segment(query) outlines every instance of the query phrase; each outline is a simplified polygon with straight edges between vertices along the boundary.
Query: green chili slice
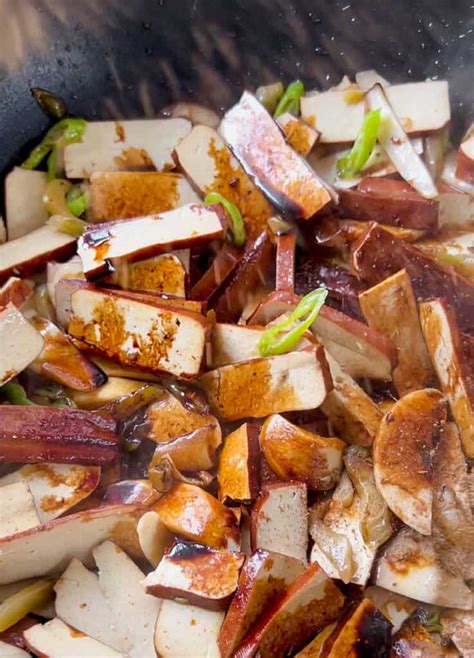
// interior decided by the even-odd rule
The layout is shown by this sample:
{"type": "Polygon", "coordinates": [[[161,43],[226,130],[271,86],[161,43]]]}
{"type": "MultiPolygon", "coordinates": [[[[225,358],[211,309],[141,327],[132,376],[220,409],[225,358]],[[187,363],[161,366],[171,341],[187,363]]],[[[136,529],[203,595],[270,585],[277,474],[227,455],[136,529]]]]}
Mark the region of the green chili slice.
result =
{"type": "Polygon", "coordinates": [[[0,387],[0,393],[12,404],[17,405],[32,406],[36,406],[35,403],[28,399],[25,389],[21,385],[16,382],[9,382],[0,387]]]}
{"type": "Polygon", "coordinates": [[[51,127],[40,142],[31,152],[29,156],[21,166],[26,169],[35,169],[53,149],[59,142],[63,140],[68,144],[80,141],[84,133],[87,123],[85,120],[78,118],[66,118],[61,120],[51,127]]]}
{"type": "Polygon", "coordinates": [[[85,221],[73,216],[70,217],[58,215],[53,215],[48,219],[46,223],[57,231],[75,237],[80,237],[88,225],[85,221]]]}
{"type": "Polygon", "coordinates": [[[294,349],[302,337],[305,331],[309,328],[316,318],[326,299],[328,292],[326,289],[318,288],[305,296],[291,313],[288,319],[277,325],[268,328],[263,334],[258,344],[259,353],[263,357],[284,354],[294,349]]]}
{"type": "Polygon", "coordinates": [[[296,80],[288,85],[283,95],[280,99],[274,113],[274,118],[277,118],[286,112],[290,112],[291,114],[298,115],[300,111],[300,99],[305,93],[305,89],[304,85],[300,80],[296,80]]]}
{"type": "Polygon", "coordinates": [[[52,180],[56,179],[57,175],[57,160],[58,150],[56,146],[54,146],[51,151],[48,157],[47,162],[48,180],[52,180]]]}
{"type": "Polygon", "coordinates": [[[204,202],[206,204],[221,204],[232,221],[232,226],[231,230],[233,243],[238,247],[242,247],[245,243],[246,239],[245,225],[240,211],[236,205],[229,201],[219,193],[215,192],[211,192],[205,197],[204,202]]]}
{"type": "Polygon", "coordinates": [[[88,203],[87,193],[83,192],[80,185],[75,185],[66,193],[66,199],[67,205],[69,210],[74,216],[79,217],[86,211],[88,203]]]}
{"type": "Polygon", "coordinates": [[[364,166],[370,157],[375,146],[380,125],[380,119],[381,111],[379,109],[367,113],[364,118],[360,131],[351,150],[338,160],[337,167],[339,174],[342,178],[350,178],[357,174],[364,166]]]}

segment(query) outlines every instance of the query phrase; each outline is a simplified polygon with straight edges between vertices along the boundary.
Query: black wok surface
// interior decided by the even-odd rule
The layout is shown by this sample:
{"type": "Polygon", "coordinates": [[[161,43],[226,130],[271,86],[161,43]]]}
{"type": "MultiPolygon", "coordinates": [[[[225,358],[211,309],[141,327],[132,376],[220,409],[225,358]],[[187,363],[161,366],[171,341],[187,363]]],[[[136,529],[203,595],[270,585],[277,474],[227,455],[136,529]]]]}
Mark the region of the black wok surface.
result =
{"type": "Polygon", "coordinates": [[[37,136],[48,124],[28,92],[31,86],[43,86],[66,98],[70,112],[88,119],[127,118],[154,116],[161,107],[178,99],[191,99],[216,108],[227,108],[245,88],[280,79],[286,82],[300,76],[309,88],[334,85],[343,74],[374,67],[392,81],[419,80],[429,77],[449,78],[456,129],[461,130],[472,120],[473,82],[473,4],[468,0],[203,0],[0,0],[0,116],[2,132],[0,166],[3,170],[18,160],[20,147],[37,136]]]}

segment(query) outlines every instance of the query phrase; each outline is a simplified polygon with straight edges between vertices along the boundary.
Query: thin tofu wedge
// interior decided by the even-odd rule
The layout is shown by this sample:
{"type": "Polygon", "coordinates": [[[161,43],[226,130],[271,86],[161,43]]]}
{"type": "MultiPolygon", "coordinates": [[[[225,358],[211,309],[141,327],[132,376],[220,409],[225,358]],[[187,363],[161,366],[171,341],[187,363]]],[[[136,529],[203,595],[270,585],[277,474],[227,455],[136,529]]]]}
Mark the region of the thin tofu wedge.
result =
{"type": "Polygon", "coordinates": [[[303,429],[291,423],[278,413],[267,418],[262,427],[260,435],[260,444],[264,454],[271,468],[281,480],[286,481],[294,480],[305,483],[310,489],[321,490],[332,489],[339,479],[342,471],[342,453],[346,446],[345,442],[335,438],[325,438],[303,429]]]}
{"type": "Polygon", "coordinates": [[[262,230],[266,229],[268,220],[273,214],[273,209],[260,190],[256,187],[227,147],[217,132],[208,126],[198,125],[192,129],[190,134],[182,140],[175,150],[175,158],[182,169],[203,196],[211,192],[217,192],[239,207],[244,219],[248,236],[252,239],[258,236],[262,230]]]}
{"type": "Polygon", "coordinates": [[[473,594],[462,578],[451,574],[441,566],[437,558],[435,549],[431,538],[421,535],[410,528],[404,527],[384,549],[377,561],[373,582],[378,586],[423,602],[444,607],[457,608],[464,610],[471,610],[473,603],[473,594]]]}
{"type": "Polygon", "coordinates": [[[307,564],[308,536],[307,487],[302,483],[284,483],[265,486],[252,511],[251,530],[252,550],[263,549],[280,553],[296,559],[303,563],[307,564]]]}
{"type": "Polygon", "coordinates": [[[30,658],[31,654],[18,647],[0,640],[0,654],[5,658],[30,658]]]}
{"type": "Polygon", "coordinates": [[[198,375],[204,355],[206,327],[205,318],[198,314],[159,304],[137,301],[117,292],[84,288],[80,288],[71,295],[72,315],[67,329],[71,335],[87,343],[102,355],[116,360],[123,365],[143,368],[153,372],[166,372],[184,378],[192,378],[198,375]]]}
{"type": "Polygon", "coordinates": [[[218,472],[218,489],[219,499],[226,504],[249,503],[258,495],[258,463],[259,451],[258,436],[259,430],[257,425],[245,423],[225,438],[224,445],[219,457],[218,472]]]}
{"type": "Polygon", "coordinates": [[[313,564],[289,586],[285,594],[275,605],[269,608],[264,615],[250,631],[234,654],[235,658],[251,658],[259,651],[262,658],[273,658],[286,655],[288,651],[297,649],[305,644],[311,636],[315,628],[321,627],[335,620],[338,616],[344,604],[344,597],[335,584],[331,581],[317,564],[313,564]]]}
{"type": "Polygon", "coordinates": [[[398,363],[393,372],[393,382],[400,396],[412,391],[428,387],[434,382],[434,372],[429,355],[421,329],[417,306],[410,280],[405,269],[400,271],[359,295],[359,301],[365,317],[370,327],[379,332],[386,337],[397,347],[398,355],[398,363]]]}
{"type": "MultiPolygon", "coordinates": [[[[176,253],[171,253],[160,255],[147,259],[131,263],[125,262],[119,265],[116,271],[109,276],[108,280],[126,290],[149,292],[184,298],[186,294],[186,281],[187,275],[185,267],[176,253]]],[[[177,253],[182,253],[190,250],[181,250],[177,253]]]]}
{"type": "Polygon", "coordinates": [[[155,596],[167,599],[179,599],[206,609],[215,610],[225,609],[237,587],[240,569],[244,561],[244,556],[239,553],[223,550],[217,550],[197,544],[178,541],[162,559],[155,571],[151,572],[143,582],[146,592],[155,596]]]}
{"type": "Polygon", "coordinates": [[[200,656],[208,658],[221,658],[218,643],[219,631],[224,618],[224,612],[208,610],[189,604],[178,603],[171,600],[163,600],[156,622],[154,643],[157,654],[160,658],[196,658],[200,656]]]}
{"type": "Polygon", "coordinates": [[[284,134],[289,145],[300,155],[304,157],[308,155],[319,138],[319,132],[299,118],[286,111],[277,118],[277,122],[284,134]]]}
{"type": "Polygon", "coordinates": [[[125,658],[124,655],[65,624],[58,617],[44,624],[38,624],[24,632],[25,640],[29,649],[37,655],[47,658],[63,658],[67,656],[78,656],[84,658],[125,658]]]}
{"type": "Polygon", "coordinates": [[[96,172],[91,176],[89,191],[88,220],[97,223],[130,218],[165,212],[190,203],[199,203],[199,198],[184,177],[177,174],[165,172],[125,172],[114,171],[110,172],[96,172]]]}
{"type": "Polygon", "coordinates": [[[35,502],[30,490],[26,482],[21,481],[0,486],[0,539],[40,525],[40,520],[35,507],[35,502]]]}
{"type": "Polygon", "coordinates": [[[0,245],[0,284],[4,282],[12,275],[28,276],[42,270],[49,260],[65,260],[74,254],[76,246],[76,238],[56,230],[48,225],[44,225],[28,234],[0,245]]]}
{"type": "Polygon", "coordinates": [[[434,367],[442,388],[447,397],[454,418],[460,430],[464,449],[468,457],[474,457],[474,386],[472,376],[472,364],[463,344],[452,309],[448,305],[445,300],[436,300],[421,304],[420,309],[421,325],[434,367]]]}
{"type": "Polygon", "coordinates": [[[86,229],[78,244],[78,252],[81,258],[85,276],[89,278],[94,278],[110,272],[113,260],[120,259],[127,261],[137,261],[165,252],[190,246],[196,246],[204,242],[208,242],[225,236],[218,208],[214,206],[205,206],[197,204],[189,204],[165,213],[93,225],[86,229]]]}
{"type": "Polygon", "coordinates": [[[461,144],[458,151],[457,159],[456,176],[460,179],[474,185],[474,133],[471,126],[471,133],[461,144]]]}
{"type": "Polygon", "coordinates": [[[173,168],[172,151],[177,145],[191,130],[191,123],[183,118],[169,119],[138,120],[118,122],[110,121],[88,123],[81,141],[66,145],[64,155],[66,174],[67,178],[87,178],[97,171],[129,171],[152,170],[165,171],[173,168]]]}
{"type": "Polygon", "coordinates": [[[196,486],[183,483],[177,483],[172,490],[162,496],[155,505],[155,509],[164,525],[172,532],[186,539],[214,548],[227,548],[234,551],[239,545],[239,530],[235,514],[210,494],[196,486]]]}
{"type": "Polygon", "coordinates": [[[167,550],[172,546],[175,537],[170,533],[161,521],[158,515],[154,510],[150,510],[143,515],[139,520],[137,526],[137,531],[140,547],[145,557],[152,566],[156,568],[167,550]]]}
{"type": "Polygon", "coordinates": [[[297,559],[274,552],[259,549],[249,556],[240,574],[237,592],[230,605],[220,631],[219,638],[219,647],[222,658],[229,658],[253,625],[273,604],[277,598],[304,570],[303,563],[297,559]]]}
{"type": "Polygon", "coordinates": [[[30,370],[41,376],[78,391],[92,391],[103,385],[106,381],[106,376],[95,364],[90,361],[77,349],[63,332],[53,323],[41,317],[33,317],[31,323],[43,337],[45,344],[40,354],[30,365],[30,370]]]}
{"type": "Polygon", "coordinates": [[[62,515],[94,492],[100,481],[101,471],[100,467],[50,463],[46,464],[28,464],[13,472],[0,478],[0,487],[14,483],[26,483],[33,497],[40,523],[45,523],[62,515]]]}
{"type": "Polygon", "coordinates": [[[0,585],[28,578],[62,572],[74,556],[90,567],[93,548],[106,539],[111,538],[137,558],[141,556],[136,530],[137,521],[146,510],[142,505],[115,505],[73,514],[0,540],[0,585]]]}
{"type": "Polygon", "coordinates": [[[222,441],[222,435],[220,426],[217,422],[209,424],[177,437],[168,442],[159,442],[156,447],[151,464],[152,467],[158,464],[164,455],[170,456],[176,468],[188,471],[199,471],[213,468],[217,460],[216,456],[216,452],[222,441]]]}
{"type": "Polygon", "coordinates": [[[33,283],[26,280],[11,276],[0,289],[0,307],[4,307],[11,303],[17,308],[20,309],[30,300],[33,294],[33,283]]]}
{"type": "Polygon", "coordinates": [[[49,215],[43,204],[43,200],[48,176],[43,172],[25,169],[21,167],[16,167],[5,177],[5,196],[6,218],[8,240],[13,240],[21,237],[40,227],[46,223],[49,215]]]}
{"type": "Polygon", "coordinates": [[[447,416],[446,402],[442,394],[434,389],[423,389],[408,394],[401,398],[383,418],[374,443],[374,472],[377,486],[391,510],[406,524],[424,535],[430,535],[432,528],[432,514],[433,496],[431,452],[436,443],[447,416]]]}
{"type": "Polygon", "coordinates": [[[10,302],[6,307],[0,310],[0,385],[7,382],[21,372],[39,356],[44,346],[44,340],[41,335],[25,318],[21,312],[10,302]]]}
{"type": "Polygon", "coordinates": [[[278,127],[266,110],[252,94],[245,91],[239,102],[227,112],[220,126],[220,134],[255,183],[275,206],[290,215],[308,220],[332,199],[326,187],[309,166],[286,142],[278,127]]]}
{"type": "MultiPolygon", "coordinates": [[[[416,133],[437,130],[446,125],[450,119],[450,109],[448,91],[448,83],[444,81],[431,81],[427,82],[385,86],[387,96],[402,124],[408,133],[416,133]]],[[[360,94],[359,102],[355,102],[351,91],[333,90],[301,98],[301,107],[302,119],[321,132],[320,140],[322,143],[351,142],[357,138],[365,112],[365,103],[364,94],[360,94]]]]}
{"type": "Polygon", "coordinates": [[[248,417],[260,418],[275,413],[297,410],[314,409],[320,406],[333,386],[323,349],[320,345],[300,351],[267,358],[260,358],[234,365],[226,366],[207,373],[201,377],[200,384],[207,394],[212,410],[224,420],[237,420],[248,417]]]}
{"type": "Polygon", "coordinates": [[[326,351],[326,357],[330,367],[331,374],[334,384],[334,389],[329,393],[320,408],[330,421],[333,427],[343,439],[351,443],[366,446],[371,445],[376,435],[383,415],[379,408],[358,384],[350,377],[333,357],[326,351]]]}

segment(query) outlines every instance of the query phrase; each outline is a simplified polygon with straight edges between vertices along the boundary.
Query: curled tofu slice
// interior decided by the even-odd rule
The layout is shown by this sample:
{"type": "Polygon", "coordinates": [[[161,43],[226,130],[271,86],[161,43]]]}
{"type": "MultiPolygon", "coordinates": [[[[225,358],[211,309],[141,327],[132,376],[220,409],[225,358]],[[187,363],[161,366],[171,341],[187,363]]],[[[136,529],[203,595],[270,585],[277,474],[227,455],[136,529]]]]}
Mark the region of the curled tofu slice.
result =
{"type": "Polygon", "coordinates": [[[182,311],[178,308],[131,299],[121,293],[84,288],[80,288],[71,295],[72,315],[67,329],[71,335],[85,342],[104,356],[118,360],[122,365],[144,368],[150,371],[166,372],[184,378],[192,378],[198,375],[204,354],[206,326],[204,317],[196,313],[182,311]]]}
{"type": "Polygon", "coordinates": [[[334,428],[342,438],[351,443],[366,446],[371,445],[376,435],[383,415],[380,409],[357,383],[350,377],[333,357],[326,351],[326,356],[334,384],[334,389],[330,391],[320,408],[330,421],[334,428]]]}
{"type": "Polygon", "coordinates": [[[41,335],[25,318],[21,312],[10,302],[6,307],[0,310],[0,385],[7,382],[21,372],[39,356],[44,346],[44,341],[41,335]]]}
{"type": "Polygon", "coordinates": [[[184,177],[178,174],[166,172],[127,172],[114,171],[110,172],[96,172],[91,176],[89,191],[88,220],[97,223],[143,216],[168,211],[190,203],[199,203],[199,198],[184,177]]]}
{"type": "Polygon", "coordinates": [[[0,289],[0,307],[4,307],[11,303],[17,308],[20,309],[30,300],[33,294],[34,286],[33,282],[11,276],[0,289]]]}
{"type": "Polygon", "coordinates": [[[154,641],[157,654],[161,658],[194,658],[201,656],[208,658],[222,658],[217,644],[219,633],[224,617],[224,612],[209,610],[189,604],[178,603],[172,600],[163,600],[156,622],[154,641]]]}
{"type": "Polygon", "coordinates": [[[417,306],[409,276],[405,269],[400,271],[359,295],[360,306],[370,327],[379,332],[386,337],[396,346],[398,353],[398,363],[393,372],[393,381],[399,395],[403,395],[409,392],[427,387],[433,383],[434,373],[429,355],[421,329],[417,306]]]}
{"type": "Polygon", "coordinates": [[[219,635],[219,646],[222,658],[230,658],[241,641],[256,621],[272,606],[279,595],[298,577],[304,572],[304,566],[300,560],[274,552],[259,549],[250,555],[244,565],[240,575],[237,591],[229,607],[219,635]]]}
{"type": "Polygon", "coordinates": [[[252,550],[262,549],[271,550],[296,559],[305,564],[307,563],[308,537],[307,486],[302,483],[284,483],[265,486],[252,511],[251,526],[252,550]]]}
{"type": "Polygon", "coordinates": [[[4,538],[40,525],[40,520],[35,507],[35,501],[26,482],[20,481],[15,483],[5,484],[0,483],[0,538],[4,538]]]}
{"type": "Polygon", "coordinates": [[[172,545],[174,538],[161,521],[158,515],[154,510],[150,510],[143,515],[139,520],[137,526],[137,532],[141,550],[146,558],[155,569],[165,553],[172,545]]]}
{"type": "Polygon", "coordinates": [[[342,471],[342,455],[347,443],[336,438],[325,438],[294,425],[280,415],[276,414],[267,418],[261,429],[260,438],[261,447],[269,465],[279,478],[284,481],[294,480],[305,483],[310,489],[321,490],[332,489],[339,479],[342,471]]]}
{"type": "Polygon", "coordinates": [[[468,457],[474,457],[474,383],[472,375],[472,364],[463,344],[452,309],[448,305],[446,301],[440,299],[421,304],[420,309],[421,325],[434,367],[442,388],[448,400],[452,414],[460,430],[464,449],[468,457]]]}
{"type": "Polygon", "coordinates": [[[19,238],[44,225],[49,216],[43,204],[43,198],[47,181],[47,175],[43,172],[25,169],[21,167],[16,167],[5,177],[5,203],[8,240],[13,240],[19,238]]]}
{"type": "Polygon", "coordinates": [[[162,496],[155,505],[155,509],[162,523],[172,532],[190,541],[194,541],[213,548],[226,548],[234,550],[238,547],[240,538],[236,515],[210,494],[197,486],[183,483],[177,483],[172,490],[162,496]]]}
{"type": "Polygon", "coordinates": [[[77,349],[63,332],[53,323],[46,319],[39,317],[35,317],[31,319],[32,324],[43,337],[45,343],[40,355],[30,364],[30,369],[37,374],[60,384],[79,391],[92,391],[103,385],[106,381],[106,376],[95,364],[90,361],[77,349]]]}
{"type": "Polygon", "coordinates": [[[437,558],[432,539],[418,533],[410,528],[404,527],[387,545],[378,558],[373,581],[375,585],[417,600],[439,606],[467,610],[471,610],[473,603],[473,594],[462,578],[451,574],[441,566],[437,558]]]}
{"type": "Polygon", "coordinates": [[[249,423],[245,423],[225,438],[223,449],[220,454],[217,474],[219,499],[223,502],[232,504],[239,503],[248,503],[256,497],[259,491],[258,464],[259,451],[258,438],[259,430],[258,426],[249,423]]]}
{"type": "Polygon", "coordinates": [[[40,522],[45,523],[60,516],[93,493],[99,484],[101,472],[100,467],[49,463],[47,464],[28,464],[0,479],[0,488],[8,484],[17,483],[25,483],[31,492],[40,522]]]}
{"type": "Polygon", "coordinates": [[[337,622],[331,632],[324,637],[322,641],[318,641],[319,634],[314,641],[318,644],[319,653],[311,653],[311,644],[303,651],[297,654],[297,658],[310,658],[318,655],[327,658],[358,658],[362,646],[369,656],[389,655],[391,644],[391,623],[369,599],[363,598],[359,603],[355,602],[346,609],[337,622]]]}
{"type": "Polygon", "coordinates": [[[159,442],[156,447],[150,467],[157,466],[165,455],[169,456],[173,461],[176,468],[186,471],[194,471],[205,470],[213,468],[216,462],[216,452],[222,441],[222,435],[220,426],[217,422],[201,427],[190,432],[177,437],[168,442],[159,442]]]}
{"type": "MultiPolygon", "coordinates": [[[[430,81],[426,82],[384,86],[387,96],[402,124],[408,133],[414,133],[437,130],[445,126],[450,121],[450,107],[447,81],[430,81]]],[[[307,122],[321,132],[320,142],[324,143],[343,142],[352,142],[357,138],[365,112],[365,98],[361,92],[358,102],[354,102],[354,93],[350,90],[331,90],[319,94],[303,97],[301,101],[301,111],[303,120],[307,122]]],[[[378,81],[377,77],[372,81],[378,81]]]]}
{"type": "Polygon", "coordinates": [[[28,276],[42,270],[50,260],[65,260],[74,254],[76,246],[76,238],[56,230],[47,224],[19,238],[0,244],[0,285],[13,275],[28,276]]]}
{"type": "Polygon", "coordinates": [[[339,615],[344,603],[344,597],[337,587],[317,564],[313,564],[291,584],[282,598],[267,610],[265,614],[249,632],[234,654],[235,658],[251,658],[259,651],[262,658],[270,658],[286,655],[290,649],[294,650],[305,644],[311,636],[315,628],[321,627],[335,620],[339,615]]]}
{"type": "Polygon", "coordinates": [[[119,545],[125,548],[135,557],[142,557],[136,532],[137,521],[147,509],[141,505],[115,505],[69,515],[40,526],[0,540],[0,585],[28,578],[56,573],[64,570],[72,558],[76,557],[87,565],[91,565],[92,549],[106,539],[111,538],[119,545]]]}
{"type": "Polygon", "coordinates": [[[192,130],[177,146],[174,154],[178,164],[203,196],[211,192],[218,192],[238,207],[244,219],[248,236],[252,239],[257,237],[261,231],[267,228],[267,221],[273,214],[273,209],[262,193],[254,184],[215,130],[203,125],[196,125],[192,130]]]}
{"type": "Polygon", "coordinates": [[[124,658],[123,654],[104,644],[70,627],[58,618],[55,618],[45,624],[38,624],[24,631],[24,638],[29,649],[39,656],[44,656],[48,658],[63,658],[67,656],[80,656],[84,658],[124,658]]]}
{"type": "Polygon", "coordinates": [[[78,243],[78,252],[83,264],[84,273],[87,278],[95,278],[111,271],[111,261],[118,259],[129,261],[142,260],[161,253],[190,246],[195,246],[201,243],[224,237],[224,232],[217,206],[205,206],[198,204],[190,204],[164,213],[88,226],[78,243]]]}
{"type": "Polygon", "coordinates": [[[169,119],[137,120],[118,122],[111,121],[95,122],[88,122],[81,141],[66,145],[64,155],[66,174],[67,178],[89,178],[94,171],[135,171],[155,169],[159,171],[173,168],[172,151],[177,145],[191,130],[191,123],[183,118],[169,119]]]}
{"type": "Polygon", "coordinates": [[[333,386],[322,346],[317,346],[299,351],[267,358],[261,358],[217,369],[203,375],[200,380],[200,384],[207,394],[212,410],[224,420],[237,420],[249,417],[259,418],[274,413],[296,410],[314,409],[320,406],[333,386]]]}
{"type": "Polygon", "coordinates": [[[374,470],[377,486],[391,510],[406,524],[424,535],[430,535],[432,527],[432,513],[433,495],[431,453],[447,417],[446,403],[442,394],[434,389],[424,389],[409,393],[399,400],[383,418],[373,446],[374,470]]]}
{"type": "Polygon", "coordinates": [[[304,121],[288,112],[279,116],[276,121],[283,132],[288,143],[299,155],[306,157],[310,152],[318,140],[320,135],[318,131],[304,121]]]}
{"type": "Polygon", "coordinates": [[[177,542],[162,559],[156,569],[148,575],[143,582],[146,592],[155,596],[167,599],[179,599],[200,607],[213,610],[225,609],[237,587],[240,569],[244,560],[244,556],[236,552],[212,549],[195,543],[177,542]]]}
{"type": "Polygon", "coordinates": [[[332,199],[327,188],[309,166],[286,142],[278,127],[266,110],[252,94],[245,91],[239,102],[227,112],[219,127],[221,135],[239,161],[258,187],[263,191],[272,204],[289,214],[305,219],[309,219],[332,199]]]}
{"type": "Polygon", "coordinates": [[[458,151],[457,157],[456,176],[460,179],[474,185],[474,133],[472,125],[470,134],[461,144],[458,151]]]}

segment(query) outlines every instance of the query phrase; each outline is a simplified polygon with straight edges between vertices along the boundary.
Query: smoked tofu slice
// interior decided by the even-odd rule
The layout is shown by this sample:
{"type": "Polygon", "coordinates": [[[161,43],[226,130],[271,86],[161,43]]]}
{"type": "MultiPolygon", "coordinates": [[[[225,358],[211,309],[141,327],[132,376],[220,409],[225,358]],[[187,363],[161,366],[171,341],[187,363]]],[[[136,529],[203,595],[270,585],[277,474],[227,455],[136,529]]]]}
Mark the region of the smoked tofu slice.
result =
{"type": "Polygon", "coordinates": [[[76,238],[56,230],[47,224],[21,237],[0,245],[0,284],[4,282],[12,275],[28,276],[42,270],[48,261],[66,259],[74,254],[76,246],[76,238]]]}
{"type": "Polygon", "coordinates": [[[277,117],[277,122],[280,128],[283,132],[289,145],[300,155],[305,157],[309,154],[319,137],[319,132],[302,120],[288,112],[277,117]]]}
{"type": "Polygon", "coordinates": [[[273,204],[283,212],[298,218],[309,219],[332,199],[326,187],[306,162],[287,144],[281,131],[266,110],[252,94],[245,91],[239,102],[227,112],[220,126],[220,134],[228,145],[247,173],[273,204]]]}
{"type": "Polygon", "coordinates": [[[17,482],[0,486],[0,538],[4,538],[40,525],[40,520],[36,511],[34,499],[28,486],[24,481],[17,482]]]}
{"type": "Polygon", "coordinates": [[[152,371],[165,372],[184,378],[192,378],[198,375],[204,354],[206,326],[203,316],[190,312],[184,312],[173,307],[132,300],[118,293],[83,288],[74,292],[71,297],[72,313],[68,329],[71,335],[86,342],[104,356],[117,360],[124,365],[143,368],[152,371]]]}
{"type": "Polygon", "coordinates": [[[471,127],[470,134],[461,144],[458,151],[457,159],[456,176],[470,184],[474,184],[474,136],[473,127],[471,127]]]}
{"type": "Polygon", "coordinates": [[[17,277],[11,276],[0,289],[0,307],[4,307],[11,303],[17,308],[20,309],[30,300],[33,294],[34,287],[34,283],[17,277]]]}
{"type": "Polygon", "coordinates": [[[80,656],[84,658],[124,658],[123,654],[116,651],[110,647],[72,628],[59,619],[55,618],[45,624],[38,624],[24,631],[24,636],[27,646],[38,655],[47,658],[63,658],[67,656],[80,656]]]}
{"type": "Polygon", "coordinates": [[[212,192],[218,192],[238,207],[245,221],[248,236],[252,239],[258,236],[262,230],[267,229],[267,221],[275,212],[262,193],[254,184],[215,130],[204,125],[197,125],[192,130],[190,134],[182,140],[175,150],[175,157],[181,168],[199,191],[203,197],[212,192]]]}
{"type": "MultiPolygon", "coordinates": [[[[405,130],[408,134],[437,130],[445,126],[450,121],[450,107],[447,81],[430,81],[429,82],[409,83],[384,87],[387,97],[405,130]]],[[[348,142],[355,141],[360,130],[365,112],[365,99],[362,94],[359,102],[353,103],[353,91],[333,90],[301,98],[301,118],[321,133],[320,139],[321,143],[348,142]]]]}
{"type": "Polygon", "coordinates": [[[237,420],[249,417],[260,418],[271,414],[297,410],[314,409],[321,405],[332,388],[332,381],[323,348],[318,345],[299,351],[267,358],[260,358],[234,365],[225,366],[207,373],[200,378],[200,384],[207,394],[213,413],[225,420],[237,420]]]}
{"type": "Polygon", "coordinates": [[[393,381],[399,395],[403,395],[409,392],[427,387],[432,384],[434,377],[434,372],[424,338],[421,330],[417,306],[409,276],[405,269],[400,271],[359,295],[360,306],[370,327],[386,337],[397,347],[398,355],[398,363],[393,372],[393,381]]]}
{"type": "Polygon", "coordinates": [[[189,204],[180,208],[158,215],[152,215],[90,226],[79,240],[78,251],[82,261],[85,277],[92,278],[105,274],[110,270],[111,262],[118,258],[127,261],[136,261],[178,248],[193,246],[225,236],[217,206],[206,206],[194,204],[189,204]]]}
{"type": "Polygon", "coordinates": [[[130,218],[165,212],[192,203],[199,203],[199,198],[185,178],[181,175],[167,172],[127,172],[114,171],[110,172],[96,172],[91,177],[88,193],[89,193],[88,220],[97,223],[130,218]]]}
{"type": "Polygon", "coordinates": [[[81,141],[65,146],[64,158],[67,178],[89,178],[94,171],[135,171],[155,169],[159,171],[165,171],[173,168],[172,151],[177,145],[191,130],[191,123],[183,118],[169,119],[137,120],[118,122],[111,121],[97,122],[88,122],[81,141]]]}
{"type": "Polygon", "coordinates": [[[225,437],[224,445],[219,457],[218,472],[217,471],[219,500],[227,504],[248,503],[256,497],[259,489],[258,482],[258,462],[259,454],[258,435],[259,429],[256,424],[245,423],[225,437]]]}
{"type": "Polygon", "coordinates": [[[472,374],[473,368],[469,355],[465,349],[452,311],[445,300],[439,299],[421,304],[420,309],[421,325],[434,367],[442,389],[448,400],[452,414],[459,428],[464,449],[468,457],[474,457],[474,383],[472,374]]]}
{"type": "Polygon", "coordinates": [[[110,275],[109,280],[125,290],[139,291],[170,295],[176,297],[184,298],[186,294],[186,285],[187,273],[182,261],[178,255],[190,250],[180,250],[175,253],[162,254],[151,258],[131,263],[126,262],[110,275]]]}
{"type": "Polygon", "coordinates": [[[23,315],[11,302],[4,308],[0,310],[0,385],[7,382],[21,372],[39,356],[44,346],[44,341],[40,333],[27,321],[23,315]]]}
{"type": "Polygon", "coordinates": [[[47,174],[40,171],[28,170],[21,167],[16,167],[5,177],[5,198],[6,220],[8,240],[19,238],[44,225],[49,216],[43,204],[43,198],[47,181],[47,174]]]}

